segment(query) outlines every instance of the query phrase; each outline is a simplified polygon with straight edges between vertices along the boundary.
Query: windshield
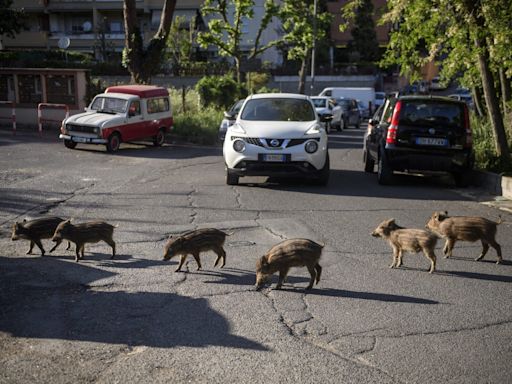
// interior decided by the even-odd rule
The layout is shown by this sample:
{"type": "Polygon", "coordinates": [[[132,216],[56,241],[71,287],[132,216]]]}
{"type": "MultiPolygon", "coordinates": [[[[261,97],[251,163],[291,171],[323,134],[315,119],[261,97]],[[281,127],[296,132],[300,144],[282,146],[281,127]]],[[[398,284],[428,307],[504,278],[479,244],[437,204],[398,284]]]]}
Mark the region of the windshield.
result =
{"type": "Polygon", "coordinates": [[[316,108],[325,108],[327,103],[327,99],[319,98],[311,98],[311,100],[316,108]]]}
{"type": "Polygon", "coordinates": [[[247,102],[242,112],[241,119],[245,120],[260,121],[311,121],[316,120],[315,112],[309,100],[304,99],[282,98],[263,98],[261,99],[252,99],[247,102]]]}
{"type": "Polygon", "coordinates": [[[346,99],[337,99],[338,104],[344,107],[349,107],[350,105],[350,100],[346,99]]]}
{"type": "Polygon", "coordinates": [[[127,105],[127,100],[111,97],[96,97],[90,105],[90,109],[100,112],[107,113],[126,113],[127,105]]]}
{"type": "Polygon", "coordinates": [[[399,124],[415,126],[439,126],[437,125],[462,127],[464,120],[464,111],[463,106],[453,103],[447,103],[431,101],[407,101],[402,107],[400,114],[400,119],[399,124]]]}

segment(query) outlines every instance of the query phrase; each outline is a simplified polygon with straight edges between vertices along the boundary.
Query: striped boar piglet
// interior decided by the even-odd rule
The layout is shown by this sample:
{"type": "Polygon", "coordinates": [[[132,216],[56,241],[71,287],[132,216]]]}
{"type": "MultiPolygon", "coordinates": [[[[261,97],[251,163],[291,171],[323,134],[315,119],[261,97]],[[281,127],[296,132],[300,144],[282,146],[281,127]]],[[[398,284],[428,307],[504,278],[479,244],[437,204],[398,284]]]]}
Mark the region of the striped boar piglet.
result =
{"type": "Polygon", "coordinates": [[[220,230],[213,228],[206,228],[190,231],[175,237],[171,236],[165,246],[163,260],[169,260],[176,256],[180,255],[180,261],[178,266],[176,272],[180,271],[188,255],[191,254],[194,258],[197,264],[197,271],[202,269],[200,258],[200,252],[212,251],[217,254],[217,258],[214,264],[216,267],[221,261],[220,268],[225,267],[226,257],[226,253],[223,247],[225,239],[228,234],[220,230]]]}
{"type": "Polygon", "coordinates": [[[396,224],[395,219],[389,219],[384,221],[370,234],[375,237],[380,237],[388,241],[393,250],[393,259],[390,268],[399,268],[402,264],[403,251],[407,252],[418,253],[422,251],[429,260],[431,265],[429,270],[430,274],[434,272],[436,265],[436,257],[434,250],[437,243],[438,237],[432,232],[420,229],[415,229],[403,228],[396,224]]]}
{"type": "MultiPolygon", "coordinates": [[[[23,219],[23,222],[16,222],[13,224],[12,231],[11,240],[25,239],[30,241],[30,246],[28,252],[25,254],[31,254],[35,243],[41,251],[41,256],[45,256],[45,251],[42,244],[41,239],[51,239],[57,227],[64,219],[57,217],[45,217],[28,221],[23,219]]],[[[59,240],[50,251],[51,254],[60,244],[63,240],[59,240]]],[[[69,241],[66,250],[70,249],[70,245],[69,241]]]]}
{"type": "Polygon", "coordinates": [[[323,246],[311,240],[298,238],[286,240],[274,246],[263,256],[256,262],[256,289],[259,290],[269,279],[275,272],[279,272],[279,277],[276,289],[281,288],[291,267],[301,267],[305,266],[308,270],[311,276],[310,282],[306,289],[311,289],[315,281],[319,284],[322,268],[319,264],[323,246]]]}
{"type": "Polygon", "coordinates": [[[446,258],[450,257],[456,241],[465,241],[474,242],[480,240],[483,248],[481,253],[476,259],[477,261],[482,259],[486,254],[490,245],[497,251],[497,264],[502,262],[501,246],[496,242],[497,226],[502,223],[501,216],[497,222],[480,217],[458,216],[448,216],[448,212],[434,212],[425,226],[447,240],[443,249],[446,258]]]}
{"type": "Polygon", "coordinates": [[[78,261],[84,257],[84,249],[86,243],[96,243],[102,240],[112,247],[112,260],[115,256],[116,244],[113,239],[113,233],[115,226],[102,221],[96,221],[77,224],[72,224],[71,219],[63,222],[58,225],[53,236],[52,241],[57,242],[61,241],[65,239],[76,244],[76,254],[75,261],[78,261]]]}

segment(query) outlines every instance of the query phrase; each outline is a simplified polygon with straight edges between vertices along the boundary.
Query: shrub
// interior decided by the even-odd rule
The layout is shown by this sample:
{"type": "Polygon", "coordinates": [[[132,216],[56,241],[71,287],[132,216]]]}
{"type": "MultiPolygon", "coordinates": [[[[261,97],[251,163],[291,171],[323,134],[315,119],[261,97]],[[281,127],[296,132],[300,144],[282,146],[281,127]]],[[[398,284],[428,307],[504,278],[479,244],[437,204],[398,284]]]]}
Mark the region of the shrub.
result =
{"type": "Polygon", "coordinates": [[[174,114],[174,127],[172,134],[177,136],[186,141],[199,144],[211,145],[216,143],[219,126],[223,116],[222,111],[210,107],[197,111],[188,111],[184,113],[178,113],[174,114]]]}
{"type": "Polygon", "coordinates": [[[201,104],[206,107],[211,106],[218,107],[225,110],[237,100],[246,96],[247,94],[246,90],[236,82],[230,74],[222,76],[207,76],[202,78],[196,85],[196,90],[200,96],[201,104]]]}

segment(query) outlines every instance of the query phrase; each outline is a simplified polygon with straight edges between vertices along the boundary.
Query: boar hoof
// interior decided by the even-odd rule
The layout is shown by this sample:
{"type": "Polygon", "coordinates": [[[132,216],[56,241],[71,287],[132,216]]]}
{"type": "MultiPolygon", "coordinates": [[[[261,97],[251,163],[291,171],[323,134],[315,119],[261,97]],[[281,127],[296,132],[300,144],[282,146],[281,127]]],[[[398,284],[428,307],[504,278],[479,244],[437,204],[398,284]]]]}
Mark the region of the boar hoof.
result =
{"type": "Polygon", "coordinates": [[[501,264],[502,263],[502,259],[498,259],[496,262],[496,264],[501,264]]]}

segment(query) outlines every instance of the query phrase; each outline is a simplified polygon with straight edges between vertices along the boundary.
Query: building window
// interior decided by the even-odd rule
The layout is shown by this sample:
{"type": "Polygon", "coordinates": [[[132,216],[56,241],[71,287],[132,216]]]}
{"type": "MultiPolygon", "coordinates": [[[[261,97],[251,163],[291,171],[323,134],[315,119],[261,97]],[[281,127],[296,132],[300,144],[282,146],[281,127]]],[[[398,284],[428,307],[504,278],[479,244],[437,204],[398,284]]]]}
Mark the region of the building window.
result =
{"type": "Polygon", "coordinates": [[[13,75],[0,75],[0,100],[5,101],[15,101],[14,82],[14,80],[13,75]]]}
{"type": "Polygon", "coordinates": [[[50,103],[64,104],[71,105],[76,105],[75,90],[75,80],[73,75],[48,75],[46,83],[47,85],[47,101],[50,103]]]}
{"type": "Polygon", "coordinates": [[[115,34],[116,33],[122,33],[123,31],[122,21],[111,21],[110,24],[110,32],[115,34]]]}
{"type": "Polygon", "coordinates": [[[42,102],[41,79],[40,75],[18,75],[17,78],[18,78],[19,100],[20,104],[36,104],[42,102]]]}

